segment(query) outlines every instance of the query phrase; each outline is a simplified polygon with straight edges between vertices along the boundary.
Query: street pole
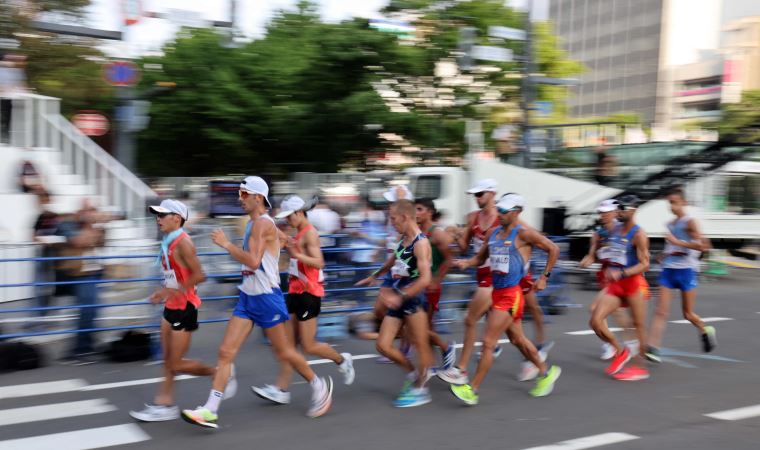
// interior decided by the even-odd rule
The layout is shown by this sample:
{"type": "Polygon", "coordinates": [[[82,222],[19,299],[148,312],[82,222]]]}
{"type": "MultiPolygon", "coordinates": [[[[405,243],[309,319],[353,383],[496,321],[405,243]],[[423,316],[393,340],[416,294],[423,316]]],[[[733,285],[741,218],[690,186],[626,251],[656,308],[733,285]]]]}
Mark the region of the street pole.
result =
{"type": "Polygon", "coordinates": [[[531,18],[533,0],[528,0],[524,26],[526,34],[526,38],[524,46],[524,57],[522,87],[522,98],[521,105],[524,115],[522,130],[523,148],[523,166],[527,168],[531,167],[532,163],[531,158],[531,137],[530,114],[535,95],[534,91],[535,87],[531,79],[531,74],[534,73],[533,66],[533,32],[531,18]]]}

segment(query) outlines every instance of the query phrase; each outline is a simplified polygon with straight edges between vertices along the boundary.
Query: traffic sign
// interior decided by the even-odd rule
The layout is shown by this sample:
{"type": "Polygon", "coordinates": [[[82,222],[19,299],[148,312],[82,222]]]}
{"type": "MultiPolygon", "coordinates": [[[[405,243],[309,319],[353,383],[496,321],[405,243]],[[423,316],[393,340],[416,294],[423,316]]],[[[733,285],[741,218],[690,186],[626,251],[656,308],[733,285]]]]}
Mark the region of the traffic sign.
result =
{"type": "Polygon", "coordinates": [[[115,86],[133,86],[139,81],[140,75],[140,71],[137,65],[129,61],[114,61],[107,64],[104,69],[104,77],[109,83],[115,86]]]}
{"type": "Polygon", "coordinates": [[[109,122],[107,118],[101,114],[92,112],[82,112],[75,115],[72,120],[73,125],[87,136],[101,136],[107,133],[109,129],[109,122]]]}
{"type": "Polygon", "coordinates": [[[513,61],[513,51],[509,49],[491,46],[473,46],[471,52],[471,56],[475,59],[500,62],[508,62],[513,61]]]}
{"type": "Polygon", "coordinates": [[[499,26],[490,26],[488,29],[489,36],[494,37],[511,40],[519,40],[523,41],[527,39],[527,34],[525,30],[499,26]]]}

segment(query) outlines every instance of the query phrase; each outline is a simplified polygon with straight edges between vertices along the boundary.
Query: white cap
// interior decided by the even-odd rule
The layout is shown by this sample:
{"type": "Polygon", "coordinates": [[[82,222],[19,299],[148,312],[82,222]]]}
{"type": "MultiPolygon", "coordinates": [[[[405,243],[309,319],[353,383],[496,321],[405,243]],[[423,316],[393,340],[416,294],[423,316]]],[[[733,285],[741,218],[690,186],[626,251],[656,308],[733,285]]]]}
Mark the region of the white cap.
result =
{"type": "Polygon", "coordinates": [[[271,209],[271,204],[268,199],[268,195],[269,189],[267,183],[261,178],[257,176],[248,176],[240,185],[240,190],[242,190],[250,193],[259,194],[263,196],[267,208],[271,209]]]}
{"type": "Polygon", "coordinates": [[[414,201],[414,197],[412,193],[406,185],[399,186],[393,186],[387,191],[383,195],[386,201],[390,202],[394,202],[400,199],[411,200],[409,201],[414,201]],[[399,198],[397,194],[397,189],[401,189],[403,192],[403,197],[399,198]]]}
{"type": "Polygon", "coordinates": [[[305,201],[297,195],[292,195],[287,197],[281,202],[280,209],[281,211],[274,218],[279,219],[285,218],[297,211],[303,210],[306,205],[305,201]]]}
{"type": "Polygon", "coordinates": [[[182,219],[187,220],[189,216],[188,208],[185,204],[177,200],[171,199],[163,200],[159,206],[150,206],[149,209],[152,213],[156,214],[163,213],[170,213],[179,215],[182,219]]]}
{"type": "Polygon", "coordinates": [[[524,208],[525,204],[524,198],[518,194],[510,193],[502,196],[496,204],[497,209],[506,210],[512,210],[516,208],[524,208]]]}
{"type": "Polygon", "coordinates": [[[619,208],[619,203],[614,199],[608,199],[601,201],[597,208],[597,212],[602,213],[617,211],[619,208]]]}
{"type": "Polygon", "coordinates": [[[467,190],[467,194],[474,194],[482,192],[492,192],[496,193],[498,190],[498,183],[496,180],[488,178],[490,179],[484,179],[477,182],[471,189],[467,190]]]}

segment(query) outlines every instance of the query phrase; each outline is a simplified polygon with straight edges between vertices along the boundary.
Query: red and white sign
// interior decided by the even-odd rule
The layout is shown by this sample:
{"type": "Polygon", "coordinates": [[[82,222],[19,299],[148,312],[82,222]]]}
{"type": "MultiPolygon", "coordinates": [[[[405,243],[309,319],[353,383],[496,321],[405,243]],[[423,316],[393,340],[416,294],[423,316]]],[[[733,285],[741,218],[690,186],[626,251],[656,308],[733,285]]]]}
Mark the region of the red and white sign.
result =
{"type": "Polygon", "coordinates": [[[140,0],[122,0],[122,9],[124,17],[124,22],[126,26],[130,26],[139,23],[143,14],[141,2],[140,0]]]}
{"type": "Polygon", "coordinates": [[[87,136],[102,136],[108,132],[109,128],[109,122],[107,118],[100,113],[83,112],[75,115],[72,120],[74,126],[87,136]]]}

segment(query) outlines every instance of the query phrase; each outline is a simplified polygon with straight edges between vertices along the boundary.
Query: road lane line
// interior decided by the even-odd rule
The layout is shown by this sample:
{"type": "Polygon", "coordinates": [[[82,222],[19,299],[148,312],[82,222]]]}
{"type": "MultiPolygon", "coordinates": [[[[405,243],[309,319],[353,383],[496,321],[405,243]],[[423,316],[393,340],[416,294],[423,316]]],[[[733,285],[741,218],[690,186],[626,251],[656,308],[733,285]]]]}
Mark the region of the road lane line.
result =
{"type": "Polygon", "coordinates": [[[0,399],[15,398],[59,393],[76,391],[88,385],[83,379],[69,379],[56,381],[16,385],[0,387],[0,399]]]}
{"type": "MultiPolygon", "coordinates": [[[[723,317],[705,317],[707,318],[702,318],[702,321],[706,323],[715,322],[726,321],[730,321],[735,319],[723,317]]],[[[670,321],[670,323],[677,324],[688,324],[692,323],[687,320],[683,319],[679,320],[670,321]]]]}
{"type": "Polygon", "coordinates": [[[0,441],[0,448],[7,450],[83,450],[125,445],[149,440],[151,438],[140,427],[134,424],[121,425],[79,430],[75,431],[36,436],[32,437],[0,441]]]}
{"type": "Polygon", "coordinates": [[[704,415],[708,417],[720,420],[733,421],[740,420],[760,416],[760,405],[751,406],[705,414],[704,415]]]}
{"type": "Polygon", "coordinates": [[[117,410],[115,406],[108,404],[106,399],[99,399],[41,405],[37,406],[0,410],[0,426],[4,426],[30,422],[34,422],[96,414],[109,412],[117,410]]]}
{"type": "Polygon", "coordinates": [[[604,433],[561,442],[545,446],[533,447],[523,450],[581,450],[618,443],[639,439],[639,437],[631,434],[615,432],[604,433]]]}
{"type": "MultiPolygon", "coordinates": [[[[589,329],[589,330],[574,331],[570,332],[567,332],[564,334],[577,336],[586,335],[594,335],[595,333],[594,331],[589,329]]],[[[617,327],[613,327],[608,329],[612,332],[618,332],[624,330],[621,328],[617,327]]]]}
{"type": "MultiPolygon", "coordinates": [[[[124,387],[148,384],[158,383],[163,381],[164,377],[154,377],[156,378],[151,378],[108,383],[88,386],[83,387],[78,391],[92,391],[124,387]]],[[[197,376],[189,375],[180,375],[175,377],[175,381],[197,378],[197,376]]]]}

